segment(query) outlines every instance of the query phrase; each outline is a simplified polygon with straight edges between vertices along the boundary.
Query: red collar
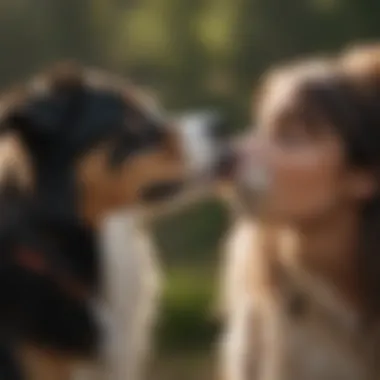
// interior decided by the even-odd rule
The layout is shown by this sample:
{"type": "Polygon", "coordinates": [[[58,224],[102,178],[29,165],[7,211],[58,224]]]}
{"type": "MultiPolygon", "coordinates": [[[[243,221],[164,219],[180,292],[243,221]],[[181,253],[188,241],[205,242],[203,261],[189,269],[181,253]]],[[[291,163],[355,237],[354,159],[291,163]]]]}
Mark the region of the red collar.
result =
{"type": "Polygon", "coordinates": [[[46,255],[44,252],[22,245],[15,249],[14,257],[16,264],[21,267],[40,276],[50,277],[64,292],[72,297],[82,300],[89,296],[90,292],[87,286],[75,278],[64,273],[60,273],[52,269],[47,260],[46,259],[46,255]]]}

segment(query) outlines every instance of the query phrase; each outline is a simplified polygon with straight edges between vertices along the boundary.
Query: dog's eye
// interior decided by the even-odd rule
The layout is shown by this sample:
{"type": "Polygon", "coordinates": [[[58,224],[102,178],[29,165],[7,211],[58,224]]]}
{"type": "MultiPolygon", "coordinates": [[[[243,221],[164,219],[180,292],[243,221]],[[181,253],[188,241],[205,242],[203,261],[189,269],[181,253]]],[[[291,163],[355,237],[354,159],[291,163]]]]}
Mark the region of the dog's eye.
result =
{"type": "Polygon", "coordinates": [[[141,127],[137,132],[140,138],[143,145],[149,146],[158,145],[162,143],[165,139],[165,130],[161,126],[157,124],[153,121],[147,120],[141,127]]]}
{"type": "Polygon", "coordinates": [[[165,142],[166,138],[165,130],[158,125],[148,121],[138,126],[138,129],[135,124],[133,128],[127,128],[123,130],[121,135],[117,136],[114,141],[113,148],[111,152],[110,162],[112,166],[116,166],[120,164],[125,160],[137,154],[141,154],[159,147],[165,142]]]}

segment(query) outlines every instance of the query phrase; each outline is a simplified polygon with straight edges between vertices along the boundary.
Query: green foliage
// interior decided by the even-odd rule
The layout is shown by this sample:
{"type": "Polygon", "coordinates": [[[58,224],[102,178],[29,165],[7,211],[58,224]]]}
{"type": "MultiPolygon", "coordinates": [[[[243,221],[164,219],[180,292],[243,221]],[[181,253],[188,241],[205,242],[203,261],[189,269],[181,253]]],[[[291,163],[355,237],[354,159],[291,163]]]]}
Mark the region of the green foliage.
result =
{"type": "Polygon", "coordinates": [[[165,262],[170,266],[179,262],[183,264],[198,264],[215,262],[218,254],[217,249],[219,241],[227,227],[228,223],[228,219],[225,208],[219,202],[213,201],[211,202],[204,202],[197,205],[193,205],[179,214],[160,220],[156,227],[157,238],[157,242],[161,252],[163,252],[165,262]],[[209,253],[214,251],[214,255],[209,253]]]}
{"type": "Polygon", "coordinates": [[[158,330],[158,337],[160,351],[175,351],[202,350],[210,348],[210,345],[214,344],[216,334],[218,327],[216,321],[213,317],[210,310],[214,297],[215,280],[211,270],[206,270],[204,268],[177,268],[168,273],[164,299],[162,305],[162,312],[158,330]]]}
{"type": "Polygon", "coordinates": [[[224,109],[236,123],[234,128],[239,128],[240,121],[248,119],[248,97],[256,80],[263,70],[275,61],[293,57],[314,51],[330,51],[353,40],[376,38],[379,34],[378,18],[380,10],[380,4],[372,0],[286,0],[58,0],[54,1],[46,0],[2,0],[0,7],[0,48],[4,53],[0,65],[0,82],[5,84],[16,78],[23,77],[40,66],[64,57],[72,57],[91,63],[117,69],[155,88],[170,108],[180,108],[214,104],[230,105],[224,109]]]}

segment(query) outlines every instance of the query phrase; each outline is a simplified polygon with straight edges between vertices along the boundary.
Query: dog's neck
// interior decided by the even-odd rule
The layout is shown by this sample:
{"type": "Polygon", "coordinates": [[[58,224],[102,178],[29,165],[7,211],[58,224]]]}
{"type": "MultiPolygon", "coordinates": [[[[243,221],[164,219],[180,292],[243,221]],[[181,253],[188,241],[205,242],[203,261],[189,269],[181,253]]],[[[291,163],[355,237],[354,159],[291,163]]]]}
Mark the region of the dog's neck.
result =
{"type": "Polygon", "coordinates": [[[35,270],[33,262],[37,259],[31,256],[38,254],[38,261],[44,261],[51,273],[61,274],[84,284],[89,290],[97,285],[98,279],[98,250],[94,230],[82,223],[79,218],[73,217],[69,218],[63,217],[58,213],[47,213],[45,207],[40,207],[40,203],[36,202],[33,198],[18,192],[18,188],[4,188],[0,196],[0,206],[2,213],[0,220],[0,244],[3,256],[14,262],[25,266],[30,270],[35,270]],[[20,249],[25,252],[25,248],[29,252],[29,256],[22,259],[18,256],[20,249]]]}

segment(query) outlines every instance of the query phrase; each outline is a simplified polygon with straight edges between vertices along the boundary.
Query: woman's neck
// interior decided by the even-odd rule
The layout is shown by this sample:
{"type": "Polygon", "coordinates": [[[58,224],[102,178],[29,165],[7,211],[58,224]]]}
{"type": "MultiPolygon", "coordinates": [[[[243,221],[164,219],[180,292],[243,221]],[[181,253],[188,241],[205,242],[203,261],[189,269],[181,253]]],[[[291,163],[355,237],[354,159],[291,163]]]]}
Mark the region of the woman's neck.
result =
{"type": "Polygon", "coordinates": [[[336,288],[344,300],[356,308],[361,308],[362,291],[360,285],[357,267],[357,252],[359,233],[359,221],[358,213],[353,210],[348,211],[347,210],[336,213],[323,220],[314,223],[302,224],[293,227],[288,231],[292,239],[293,243],[291,248],[299,263],[304,268],[311,273],[316,275],[336,288]]]}

